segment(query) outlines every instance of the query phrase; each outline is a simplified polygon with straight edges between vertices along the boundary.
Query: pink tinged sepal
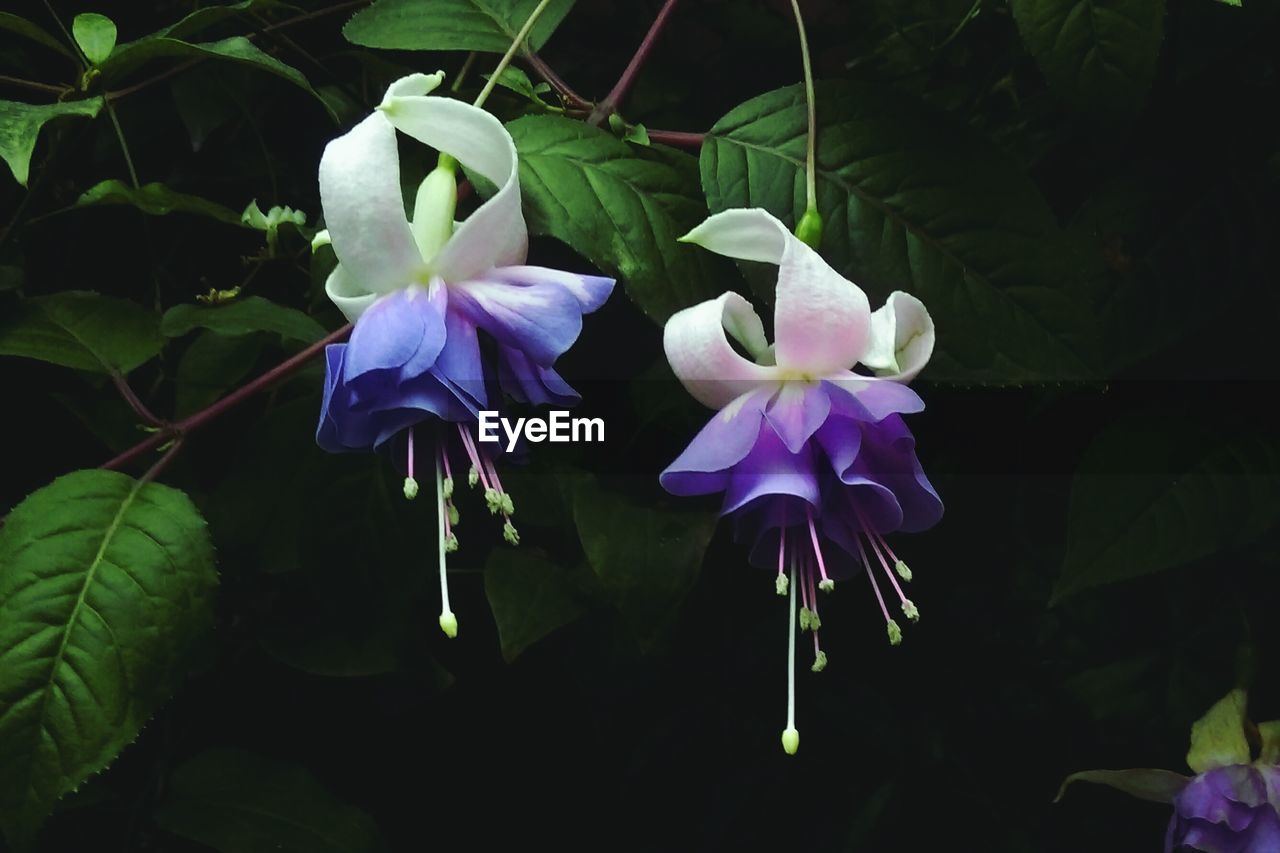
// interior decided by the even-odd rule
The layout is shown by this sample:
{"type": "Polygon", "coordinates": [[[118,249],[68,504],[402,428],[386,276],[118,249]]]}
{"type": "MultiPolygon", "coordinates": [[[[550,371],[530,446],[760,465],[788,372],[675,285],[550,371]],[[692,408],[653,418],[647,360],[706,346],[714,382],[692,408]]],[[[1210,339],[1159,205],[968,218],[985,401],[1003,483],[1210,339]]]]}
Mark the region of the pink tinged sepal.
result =
{"type": "Polygon", "coordinates": [[[682,310],[668,320],[664,330],[664,350],[675,374],[694,398],[711,408],[721,409],[737,398],[768,383],[781,379],[778,368],[755,363],[737,353],[726,335],[731,334],[750,354],[763,354],[768,348],[761,321],[747,301],[737,293],[729,292],[719,297],[682,310]]]}
{"type": "Polygon", "coordinates": [[[928,362],[933,352],[935,343],[935,331],[932,319],[924,305],[918,298],[901,291],[895,291],[887,298],[885,305],[871,314],[869,345],[859,361],[882,378],[908,382],[915,378],[928,362]]]}
{"type": "Polygon", "coordinates": [[[779,265],[775,304],[776,363],[786,371],[812,377],[852,368],[865,353],[870,333],[870,308],[865,292],[830,267],[814,250],[792,234],[782,222],[760,208],[726,210],[710,217],[681,239],[728,257],[779,265]]]}
{"type": "Polygon", "coordinates": [[[1065,778],[1053,802],[1060,801],[1069,785],[1078,781],[1106,785],[1143,800],[1167,804],[1172,802],[1191,780],[1186,776],[1170,771],[1159,769],[1128,769],[1124,770],[1096,770],[1076,772],[1065,778]]]}

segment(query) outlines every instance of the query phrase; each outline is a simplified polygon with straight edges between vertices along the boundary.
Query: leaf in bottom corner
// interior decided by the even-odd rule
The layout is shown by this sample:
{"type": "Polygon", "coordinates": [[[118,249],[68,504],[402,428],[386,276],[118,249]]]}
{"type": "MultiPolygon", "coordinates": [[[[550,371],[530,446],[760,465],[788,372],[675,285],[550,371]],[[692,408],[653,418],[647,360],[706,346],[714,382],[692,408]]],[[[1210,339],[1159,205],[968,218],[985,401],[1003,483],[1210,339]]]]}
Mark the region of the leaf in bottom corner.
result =
{"type": "Polygon", "coordinates": [[[212,628],[212,601],[218,578],[205,521],[185,493],[159,484],[145,484],[116,472],[94,470],[70,473],[29,496],[12,511],[0,533],[0,768],[0,825],[13,846],[29,843],[58,799],[107,766],[129,742],[185,676],[191,654],[212,628]]]}

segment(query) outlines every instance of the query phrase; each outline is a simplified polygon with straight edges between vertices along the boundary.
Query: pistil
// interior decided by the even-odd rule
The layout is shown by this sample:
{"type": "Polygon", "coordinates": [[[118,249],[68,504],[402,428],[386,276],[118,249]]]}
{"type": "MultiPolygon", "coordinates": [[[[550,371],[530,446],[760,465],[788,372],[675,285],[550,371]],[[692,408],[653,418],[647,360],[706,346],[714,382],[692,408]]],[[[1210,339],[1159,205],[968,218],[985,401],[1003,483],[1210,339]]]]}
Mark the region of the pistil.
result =
{"type": "Polygon", "coordinates": [[[797,612],[796,607],[796,561],[793,554],[791,561],[789,607],[790,616],[789,623],[788,656],[788,699],[787,726],[782,735],[782,743],[786,754],[793,755],[797,752],[799,744],[799,735],[795,725],[795,656],[797,612]]]}
{"type": "Polygon", "coordinates": [[[440,627],[449,638],[455,638],[457,634],[457,618],[450,608],[446,562],[447,522],[441,458],[437,455],[435,468],[439,533],[439,566],[442,610],[439,619],[440,627]]]}

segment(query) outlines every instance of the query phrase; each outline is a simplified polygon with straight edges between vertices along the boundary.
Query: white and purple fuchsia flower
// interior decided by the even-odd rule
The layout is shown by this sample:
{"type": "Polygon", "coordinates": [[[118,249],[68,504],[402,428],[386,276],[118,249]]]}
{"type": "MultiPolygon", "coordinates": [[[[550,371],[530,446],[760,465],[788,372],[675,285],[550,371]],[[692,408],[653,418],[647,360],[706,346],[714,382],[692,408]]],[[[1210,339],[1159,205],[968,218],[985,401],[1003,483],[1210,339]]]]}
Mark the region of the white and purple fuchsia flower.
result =
{"type": "Polygon", "coordinates": [[[883,616],[890,642],[898,645],[903,635],[885,600],[889,591],[908,620],[916,621],[920,612],[901,590],[912,574],[887,541],[887,533],[923,531],[941,519],[942,504],[915,457],[914,440],[900,416],[923,410],[921,399],[905,385],[926,365],[934,346],[933,322],[919,299],[898,291],[882,307],[873,313],[861,288],[841,276],[774,217],[761,209],[736,209],[713,215],[682,239],[731,258],[778,264],[773,345],[768,344],[761,320],[744,298],[732,292],[676,313],[665,326],[664,347],[675,374],[696,399],[718,412],[661,476],[662,486],[675,495],[724,494],[721,515],[733,516],[737,538],[751,543],[750,562],[777,570],[777,593],[791,597],[788,723],[782,741],[789,754],[799,748],[794,709],[794,657],[797,586],[801,603],[799,626],[813,633],[815,672],[827,665],[819,640],[818,590],[829,591],[837,581],[864,571],[883,616]],[[728,336],[752,357],[739,355],[728,336]]]}
{"type": "Polygon", "coordinates": [[[478,441],[473,427],[480,409],[495,409],[503,392],[521,403],[571,405],[580,398],[552,366],[580,335],[583,315],[599,308],[611,293],[615,280],[525,265],[529,236],[522,213],[515,144],[500,122],[484,110],[453,99],[428,96],[444,75],[413,74],[392,84],[379,107],[349,132],[328,144],[320,165],[319,182],[327,229],[316,241],[331,243],[339,262],[326,283],[326,294],[355,326],[348,343],[326,348],[327,373],[316,441],[333,453],[389,447],[406,464],[405,496],[415,497],[424,448],[436,480],[443,631],[455,637],[458,623],[449,606],[445,554],[457,548],[451,445],[470,463],[469,483],[483,485],[490,512],[504,516],[504,536],[514,544],[518,538],[510,519],[514,504],[503,488],[492,456],[478,441]],[[400,179],[397,131],[441,152],[439,163],[418,188],[411,219],[407,217],[400,179]],[[493,183],[498,191],[463,222],[455,223],[457,162],[493,183]],[[481,357],[482,337],[492,339],[496,365],[481,357]]]}

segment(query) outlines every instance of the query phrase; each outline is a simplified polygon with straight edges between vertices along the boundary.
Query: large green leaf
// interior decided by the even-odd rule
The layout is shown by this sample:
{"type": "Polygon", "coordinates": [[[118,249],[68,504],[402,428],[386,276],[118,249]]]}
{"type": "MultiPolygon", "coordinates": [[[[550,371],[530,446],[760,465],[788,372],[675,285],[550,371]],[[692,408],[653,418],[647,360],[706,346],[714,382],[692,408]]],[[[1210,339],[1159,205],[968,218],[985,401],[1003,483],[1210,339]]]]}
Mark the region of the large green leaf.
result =
{"type": "Polygon", "coordinates": [[[705,208],[695,195],[696,183],[692,159],[676,152],[655,152],[641,157],[637,150],[596,127],[554,116],[526,116],[507,124],[520,153],[520,178],[531,230],[560,239],[602,269],[618,275],[629,296],[655,321],[662,322],[677,310],[716,295],[727,287],[706,253],[675,241],[705,216],[705,208]]]}
{"type": "Polygon", "coordinates": [[[0,533],[0,768],[0,819],[11,842],[21,844],[31,838],[56,801],[111,762],[186,675],[190,654],[212,628],[212,599],[218,581],[205,521],[184,493],[155,483],[146,484],[119,473],[95,470],[68,474],[29,496],[12,511],[0,533]]]}
{"type": "Polygon", "coordinates": [[[159,319],[150,311],[130,301],[84,291],[68,291],[54,295],[26,300],[12,317],[0,323],[0,355],[23,356],[77,369],[109,373],[127,373],[157,355],[164,344],[159,329],[159,319]]]}
{"type": "Polygon", "coordinates": [[[1069,507],[1065,563],[1054,592],[1055,602],[1087,588],[1155,573],[1221,553],[1226,560],[1230,549],[1250,544],[1280,521],[1280,450],[1272,439],[1238,430],[1198,432],[1183,419],[1133,417],[1110,427],[1086,451],[1074,480],[1069,507]]]}
{"type": "Polygon", "coordinates": [[[1154,78],[1163,32],[1165,0],[1010,0],[1013,15],[1024,41],[1056,94],[1077,112],[1103,120],[1125,121],[1139,111],[1154,78]]]}
{"type": "MultiPolygon", "coordinates": [[[[409,50],[449,50],[505,53],[540,0],[437,0],[427,3],[416,0],[378,0],[372,6],[357,13],[344,27],[343,33],[350,42],[366,47],[409,50]]],[[[573,6],[574,0],[554,0],[543,12],[528,35],[527,44],[531,50],[539,50],[573,6]]]]}
{"type": "Polygon", "coordinates": [[[154,815],[157,824],[167,831],[225,853],[372,853],[382,848],[377,826],[367,814],[339,799],[304,769],[233,749],[215,749],[201,753],[177,769],[154,815]]]}
{"type": "Polygon", "coordinates": [[[587,610],[588,598],[576,573],[529,552],[527,548],[496,548],[491,553],[484,572],[485,591],[497,624],[503,657],[511,662],[527,648],[553,631],[575,620],[587,610]]]}
{"type": "Polygon", "coordinates": [[[284,79],[314,96],[329,110],[328,105],[315,91],[302,73],[289,65],[264,52],[243,36],[234,36],[211,42],[191,43],[172,37],[156,34],[118,46],[108,59],[99,66],[100,73],[108,80],[113,81],[124,77],[150,60],[162,58],[217,59],[233,62],[268,72],[284,79]]]}
{"type": "Polygon", "coordinates": [[[696,581],[707,546],[718,522],[715,513],[676,507],[656,507],[642,504],[601,487],[592,477],[584,476],[572,485],[573,514],[582,546],[604,593],[620,612],[644,650],[652,647],[678,615],[678,608],[696,581]]]}
{"type": "Polygon", "coordinates": [[[69,57],[74,58],[70,50],[44,29],[31,21],[16,14],[0,11],[0,29],[15,33],[69,57]]]}
{"type": "Polygon", "coordinates": [[[28,181],[31,157],[40,131],[47,122],[63,116],[96,116],[104,104],[100,95],[87,99],[43,105],[36,105],[0,100],[0,156],[9,166],[17,182],[25,187],[28,181]]]}
{"type": "MultiPolygon", "coordinates": [[[[925,377],[944,381],[1010,383],[1088,376],[1095,353],[1095,324],[1072,278],[1073,250],[1046,203],[1021,167],[975,132],[899,92],[848,82],[828,82],[817,85],[818,144],[817,193],[825,225],[820,252],[833,267],[870,291],[876,302],[895,288],[912,292],[926,303],[937,324],[939,351],[925,377]]],[[[762,95],[735,108],[711,129],[701,153],[702,181],[711,211],[758,205],[793,226],[805,206],[804,171],[807,124],[803,86],[792,86],[762,95]]]]}
{"type": "Polygon", "coordinates": [[[256,332],[268,332],[278,334],[287,339],[310,343],[323,338],[327,331],[316,320],[296,309],[280,305],[258,296],[249,296],[223,305],[207,306],[188,304],[176,306],[165,313],[161,322],[161,332],[170,337],[181,336],[197,328],[209,329],[230,336],[250,334],[256,332]]]}
{"type": "Polygon", "coordinates": [[[150,215],[161,216],[176,212],[190,213],[209,217],[230,224],[243,227],[240,214],[224,206],[199,197],[175,191],[160,183],[151,183],[135,188],[117,179],[104,180],[80,195],[75,204],[80,207],[102,205],[130,205],[150,215]]]}

